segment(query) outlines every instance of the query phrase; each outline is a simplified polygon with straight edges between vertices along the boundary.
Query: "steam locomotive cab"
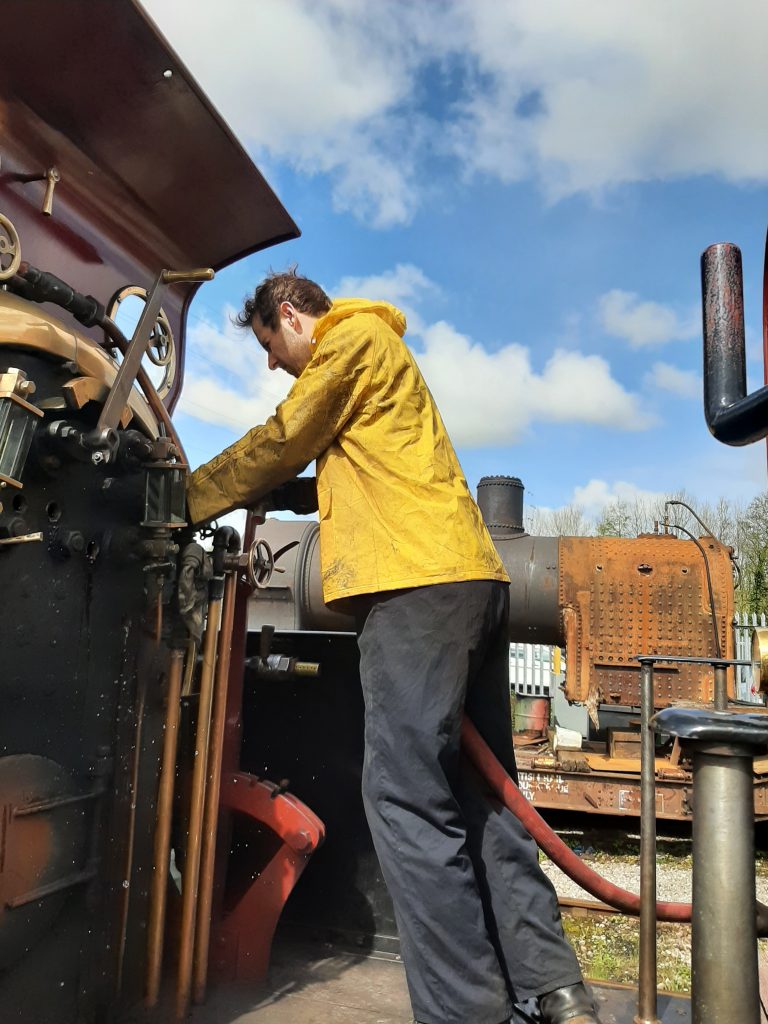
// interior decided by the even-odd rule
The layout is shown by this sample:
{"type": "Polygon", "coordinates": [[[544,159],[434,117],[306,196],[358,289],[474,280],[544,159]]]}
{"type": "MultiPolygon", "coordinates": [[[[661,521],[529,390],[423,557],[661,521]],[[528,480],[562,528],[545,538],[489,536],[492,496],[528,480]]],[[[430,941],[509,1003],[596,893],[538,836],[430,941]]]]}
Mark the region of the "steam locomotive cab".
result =
{"type": "Polygon", "coordinates": [[[181,619],[176,595],[180,547],[184,542],[186,457],[169,417],[182,386],[186,311],[198,285],[236,257],[298,234],[293,221],[138,5],[93,3],[43,4],[10,1],[0,15],[5,52],[0,68],[0,569],[2,580],[0,762],[0,1009],[3,1020],[64,1023],[99,1019],[144,996],[158,794],[169,693],[191,635],[181,619]]]}
{"type": "MultiPolygon", "coordinates": [[[[137,2],[6,0],[0,10],[0,334],[0,695],[0,1018],[32,1024],[86,1024],[116,1019],[140,1002],[158,1006],[164,966],[174,966],[176,1018],[204,996],[209,966],[219,979],[263,979],[278,918],[308,860],[328,837],[290,903],[288,922],[314,938],[339,936],[356,947],[394,956],[399,946],[394,918],[363,818],[359,787],[363,737],[354,624],[324,605],[320,586],[317,523],[264,521],[263,509],[251,511],[243,541],[228,526],[211,530],[204,549],[186,523],[187,457],[171,417],[183,387],[186,316],[197,289],[231,261],[299,235],[294,222],[137,2]]],[[[586,705],[597,728],[608,714],[635,716],[644,699],[636,655],[645,651],[667,666],[642,712],[727,698],[733,680],[714,686],[709,666],[732,660],[732,553],[713,538],[676,540],[668,529],[635,539],[530,537],[523,531],[520,481],[484,480],[480,506],[512,580],[510,640],[558,645],[567,650],[566,698],[586,705]]],[[[640,812],[640,781],[615,789],[587,760],[544,768],[538,802],[610,813],[640,812]]],[[[675,804],[655,797],[659,816],[690,817],[691,773],[676,748],[675,804]]],[[[768,779],[760,779],[761,808],[768,815],[768,779]]]]}

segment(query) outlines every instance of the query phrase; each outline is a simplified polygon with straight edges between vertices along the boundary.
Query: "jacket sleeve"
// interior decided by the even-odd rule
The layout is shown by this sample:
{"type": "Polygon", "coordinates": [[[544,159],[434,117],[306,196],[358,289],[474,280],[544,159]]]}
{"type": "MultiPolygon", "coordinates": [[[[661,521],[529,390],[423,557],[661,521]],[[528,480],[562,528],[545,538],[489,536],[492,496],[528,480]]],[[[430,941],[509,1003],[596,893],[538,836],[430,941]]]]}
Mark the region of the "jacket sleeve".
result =
{"type": "Polygon", "coordinates": [[[191,474],[187,497],[189,512],[193,525],[199,525],[235,509],[252,505],[275,487],[294,477],[331,444],[360,404],[370,379],[376,347],[375,330],[347,325],[331,332],[323,338],[312,358],[272,417],[264,425],[255,427],[239,440],[191,474]]]}

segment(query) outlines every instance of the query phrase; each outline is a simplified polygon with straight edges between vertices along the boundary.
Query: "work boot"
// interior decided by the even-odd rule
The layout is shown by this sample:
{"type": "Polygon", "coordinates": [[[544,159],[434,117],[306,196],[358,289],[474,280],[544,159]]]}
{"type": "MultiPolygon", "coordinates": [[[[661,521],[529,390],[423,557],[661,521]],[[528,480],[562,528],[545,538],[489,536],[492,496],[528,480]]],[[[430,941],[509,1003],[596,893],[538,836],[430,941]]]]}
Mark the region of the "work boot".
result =
{"type": "Polygon", "coordinates": [[[600,1024],[592,998],[584,983],[580,982],[573,985],[559,988],[540,997],[539,1003],[542,1020],[542,1024],[600,1024]]]}

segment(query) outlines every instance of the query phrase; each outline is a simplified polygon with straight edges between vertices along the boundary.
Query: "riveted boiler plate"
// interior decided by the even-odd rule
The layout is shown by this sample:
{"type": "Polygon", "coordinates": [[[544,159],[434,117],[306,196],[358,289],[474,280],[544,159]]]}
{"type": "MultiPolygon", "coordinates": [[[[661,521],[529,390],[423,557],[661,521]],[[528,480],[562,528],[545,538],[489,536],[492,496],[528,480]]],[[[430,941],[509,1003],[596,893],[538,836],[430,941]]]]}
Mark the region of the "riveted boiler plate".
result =
{"type": "Polygon", "coordinates": [[[90,812],[89,801],[75,801],[57,805],[58,801],[78,796],[78,788],[72,777],[62,766],[47,758],[26,754],[0,758],[0,970],[25,955],[51,926],[66,902],[70,889],[66,888],[44,895],[46,889],[56,889],[59,883],[70,881],[82,870],[86,854],[87,824],[90,812]]]}

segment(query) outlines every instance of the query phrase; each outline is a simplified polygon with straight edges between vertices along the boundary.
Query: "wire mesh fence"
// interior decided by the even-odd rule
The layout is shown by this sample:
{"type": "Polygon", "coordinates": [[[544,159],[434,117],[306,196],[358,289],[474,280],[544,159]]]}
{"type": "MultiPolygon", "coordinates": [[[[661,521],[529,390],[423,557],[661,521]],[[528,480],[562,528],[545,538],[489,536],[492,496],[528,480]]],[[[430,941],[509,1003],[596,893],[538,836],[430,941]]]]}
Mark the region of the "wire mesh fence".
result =
{"type": "MultiPolygon", "coordinates": [[[[760,613],[743,613],[735,615],[733,620],[734,638],[734,658],[747,660],[751,658],[752,633],[755,629],[766,627],[766,612],[760,613]]],[[[754,703],[762,704],[763,700],[755,688],[751,666],[735,666],[736,695],[737,699],[754,703]]]]}
{"type": "Polygon", "coordinates": [[[564,665],[560,648],[547,646],[521,643],[511,643],[509,657],[510,669],[510,683],[512,691],[517,697],[552,697],[556,686],[561,682],[564,665]]]}

